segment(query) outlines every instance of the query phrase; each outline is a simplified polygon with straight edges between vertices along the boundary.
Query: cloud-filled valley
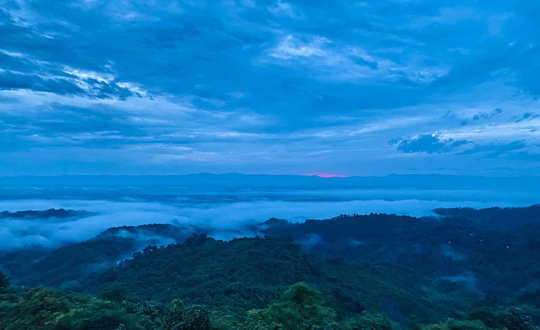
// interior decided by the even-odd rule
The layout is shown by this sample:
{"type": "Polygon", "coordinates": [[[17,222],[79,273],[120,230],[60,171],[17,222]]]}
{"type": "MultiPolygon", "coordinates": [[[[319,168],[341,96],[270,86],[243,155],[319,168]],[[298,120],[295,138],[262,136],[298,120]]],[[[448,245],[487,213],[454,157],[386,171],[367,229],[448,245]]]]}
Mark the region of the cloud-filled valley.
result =
{"type": "MultiPolygon", "coordinates": [[[[27,210],[67,209],[86,211],[90,213],[64,218],[23,218],[7,217],[0,220],[2,224],[0,249],[6,251],[34,246],[52,248],[93,238],[110,227],[133,226],[155,223],[196,226],[211,229],[216,237],[226,239],[245,235],[252,236],[249,227],[273,218],[286,219],[293,222],[299,222],[309,219],[325,219],[344,214],[391,213],[418,216],[434,216],[433,210],[442,207],[470,207],[481,208],[495,206],[528,206],[538,198],[538,193],[530,192],[465,190],[386,189],[322,189],[289,191],[270,186],[224,191],[220,185],[214,191],[185,193],[172,197],[158,193],[168,191],[164,188],[141,195],[138,189],[136,195],[129,195],[134,191],[123,188],[85,188],[70,192],[72,198],[40,199],[40,195],[22,199],[13,197],[0,202],[0,209],[13,212],[27,210]]],[[[60,190],[55,192],[59,196],[66,194],[60,190]]]]}

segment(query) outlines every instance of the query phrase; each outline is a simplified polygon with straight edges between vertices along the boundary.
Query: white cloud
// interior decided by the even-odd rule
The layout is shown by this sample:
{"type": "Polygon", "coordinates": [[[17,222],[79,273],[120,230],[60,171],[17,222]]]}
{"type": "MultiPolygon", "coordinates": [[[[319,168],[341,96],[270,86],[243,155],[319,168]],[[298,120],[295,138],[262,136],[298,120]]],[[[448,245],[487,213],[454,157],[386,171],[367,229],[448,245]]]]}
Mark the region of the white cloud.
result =
{"type": "Polygon", "coordinates": [[[317,37],[311,38],[312,40],[305,42],[291,35],[288,35],[274,48],[270,50],[268,56],[278,59],[287,60],[291,60],[299,58],[305,58],[316,57],[327,58],[331,56],[331,54],[322,49],[326,43],[330,43],[328,39],[321,37],[317,37]]]}
{"type": "Polygon", "coordinates": [[[382,56],[382,52],[371,52],[358,46],[345,45],[341,46],[322,36],[309,36],[299,37],[288,35],[267,51],[266,57],[262,59],[262,64],[267,62],[289,67],[295,69],[309,67],[315,69],[315,78],[333,81],[365,81],[371,83],[378,82],[391,83],[396,82],[403,76],[412,81],[421,84],[426,84],[446,75],[450,72],[450,66],[442,64],[425,64],[434,60],[426,56],[413,56],[404,63],[400,64],[382,56]]]}
{"type": "MultiPolygon", "coordinates": [[[[301,201],[274,200],[262,200],[231,202],[235,195],[226,196],[208,192],[199,196],[202,202],[210,196],[215,202],[197,203],[182,202],[186,196],[171,203],[140,201],[130,201],[128,194],[125,201],[91,200],[17,200],[0,202],[0,210],[18,211],[23,210],[42,210],[52,208],[61,208],[90,211],[97,214],[80,219],[67,219],[60,221],[42,219],[32,220],[3,219],[0,231],[0,250],[12,250],[34,245],[48,247],[55,247],[92,238],[110,227],[125,226],[134,226],[152,223],[179,224],[190,224],[225,230],[241,230],[245,224],[261,223],[272,217],[287,219],[291,221],[303,221],[307,219],[322,219],[329,218],[342,214],[381,212],[412,215],[416,216],[431,215],[431,210],[438,207],[453,207],[457,206],[486,207],[493,206],[526,205],[522,202],[499,202],[510,194],[506,192],[490,191],[478,198],[478,191],[458,191],[454,193],[446,191],[392,191],[370,190],[366,191],[324,190],[311,190],[309,191],[286,191],[279,197],[284,199],[295,197],[301,201]],[[229,202],[221,202],[219,198],[223,198],[229,202]]],[[[232,236],[242,236],[247,233],[241,231],[232,236]]],[[[265,191],[252,191],[256,194],[265,191]]]]}
{"type": "Polygon", "coordinates": [[[277,16],[286,16],[295,19],[299,19],[303,17],[302,15],[297,14],[293,7],[290,3],[283,2],[280,0],[278,0],[275,6],[269,7],[268,8],[269,11],[273,14],[277,16]]]}

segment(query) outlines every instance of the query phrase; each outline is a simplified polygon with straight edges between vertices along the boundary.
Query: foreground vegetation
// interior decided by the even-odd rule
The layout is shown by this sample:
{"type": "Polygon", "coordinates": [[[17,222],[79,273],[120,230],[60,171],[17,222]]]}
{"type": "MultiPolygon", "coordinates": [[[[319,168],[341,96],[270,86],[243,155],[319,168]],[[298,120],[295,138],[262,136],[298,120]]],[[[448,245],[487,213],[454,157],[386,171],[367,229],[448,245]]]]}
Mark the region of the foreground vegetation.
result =
{"type": "Polygon", "coordinates": [[[344,216],[332,219],[293,224],[283,220],[272,219],[245,232],[266,236],[220,241],[206,235],[212,231],[188,226],[150,225],[109,229],[94,239],[53,250],[30,249],[0,255],[0,264],[11,278],[0,272],[0,330],[50,329],[81,330],[91,329],[222,330],[297,330],[412,329],[416,330],[491,329],[513,330],[536,329],[540,322],[540,266],[535,262],[540,246],[540,226],[536,221],[538,208],[515,210],[523,226],[503,227],[502,217],[512,213],[512,209],[491,209],[480,212],[459,209],[437,212],[448,215],[438,220],[381,214],[344,216]],[[484,228],[489,219],[497,219],[497,229],[484,228]]]}
{"type": "MultiPolygon", "coordinates": [[[[278,301],[274,302],[264,309],[250,310],[243,322],[234,323],[211,315],[207,310],[199,306],[189,306],[177,299],[168,304],[119,300],[125,293],[121,289],[108,297],[104,296],[100,299],[84,295],[69,294],[51,289],[39,288],[20,291],[10,290],[5,275],[0,273],[3,279],[0,297],[0,328],[7,330],[85,330],[96,329],[111,330],[127,329],[190,330],[232,329],[247,330],[310,330],[314,329],[343,330],[391,330],[400,327],[383,315],[364,312],[341,320],[336,310],[330,307],[322,294],[303,283],[297,283],[286,290],[278,301]]],[[[474,330],[505,329],[535,329],[527,316],[514,308],[504,313],[496,314],[489,310],[479,310],[472,312],[464,322],[449,319],[437,324],[412,324],[415,329],[435,330],[466,329],[474,330]]]]}

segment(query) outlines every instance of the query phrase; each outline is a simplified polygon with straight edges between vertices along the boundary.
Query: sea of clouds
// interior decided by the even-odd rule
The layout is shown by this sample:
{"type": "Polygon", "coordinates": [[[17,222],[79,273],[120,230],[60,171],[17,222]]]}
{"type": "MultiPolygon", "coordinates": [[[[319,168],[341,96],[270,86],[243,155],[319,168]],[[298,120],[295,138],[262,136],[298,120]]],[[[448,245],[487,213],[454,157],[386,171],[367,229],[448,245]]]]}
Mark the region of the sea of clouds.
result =
{"type": "Polygon", "coordinates": [[[82,241],[92,238],[108,228],[129,225],[133,226],[152,223],[185,224],[211,228],[224,231],[223,238],[231,239],[231,232],[236,232],[232,236],[243,236],[242,229],[247,225],[263,222],[268,219],[274,217],[296,222],[308,219],[323,219],[330,218],[343,214],[391,213],[418,216],[433,216],[432,209],[440,207],[470,207],[481,208],[495,206],[525,206],[530,204],[525,200],[520,202],[493,192],[483,194],[455,191],[396,191],[393,195],[388,192],[357,190],[333,190],[325,191],[286,192],[273,192],[270,198],[262,192],[250,192],[216,193],[210,192],[206,194],[177,199],[166,198],[160,200],[154,196],[148,199],[125,196],[111,200],[95,198],[89,199],[5,199],[0,202],[0,211],[42,210],[56,208],[91,211],[91,216],[62,219],[22,219],[10,218],[0,219],[0,251],[9,251],[31,247],[54,248],[65,244],[82,241]]]}

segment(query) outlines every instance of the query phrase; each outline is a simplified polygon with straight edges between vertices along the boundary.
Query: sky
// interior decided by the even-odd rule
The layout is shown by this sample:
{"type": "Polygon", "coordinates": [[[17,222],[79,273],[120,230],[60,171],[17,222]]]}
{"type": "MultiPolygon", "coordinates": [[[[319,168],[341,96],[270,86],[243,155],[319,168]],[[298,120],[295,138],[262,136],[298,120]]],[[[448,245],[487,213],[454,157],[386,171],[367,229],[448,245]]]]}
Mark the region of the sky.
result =
{"type": "Polygon", "coordinates": [[[388,1],[246,0],[138,1],[120,0],[50,1],[0,0],[0,175],[121,174],[253,173],[280,174],[323,174],[329,176],[376,176],[418,173],[497,176],[540,175],[540,40],[539,1],[450,1],[394,0],[388,1]]]}

